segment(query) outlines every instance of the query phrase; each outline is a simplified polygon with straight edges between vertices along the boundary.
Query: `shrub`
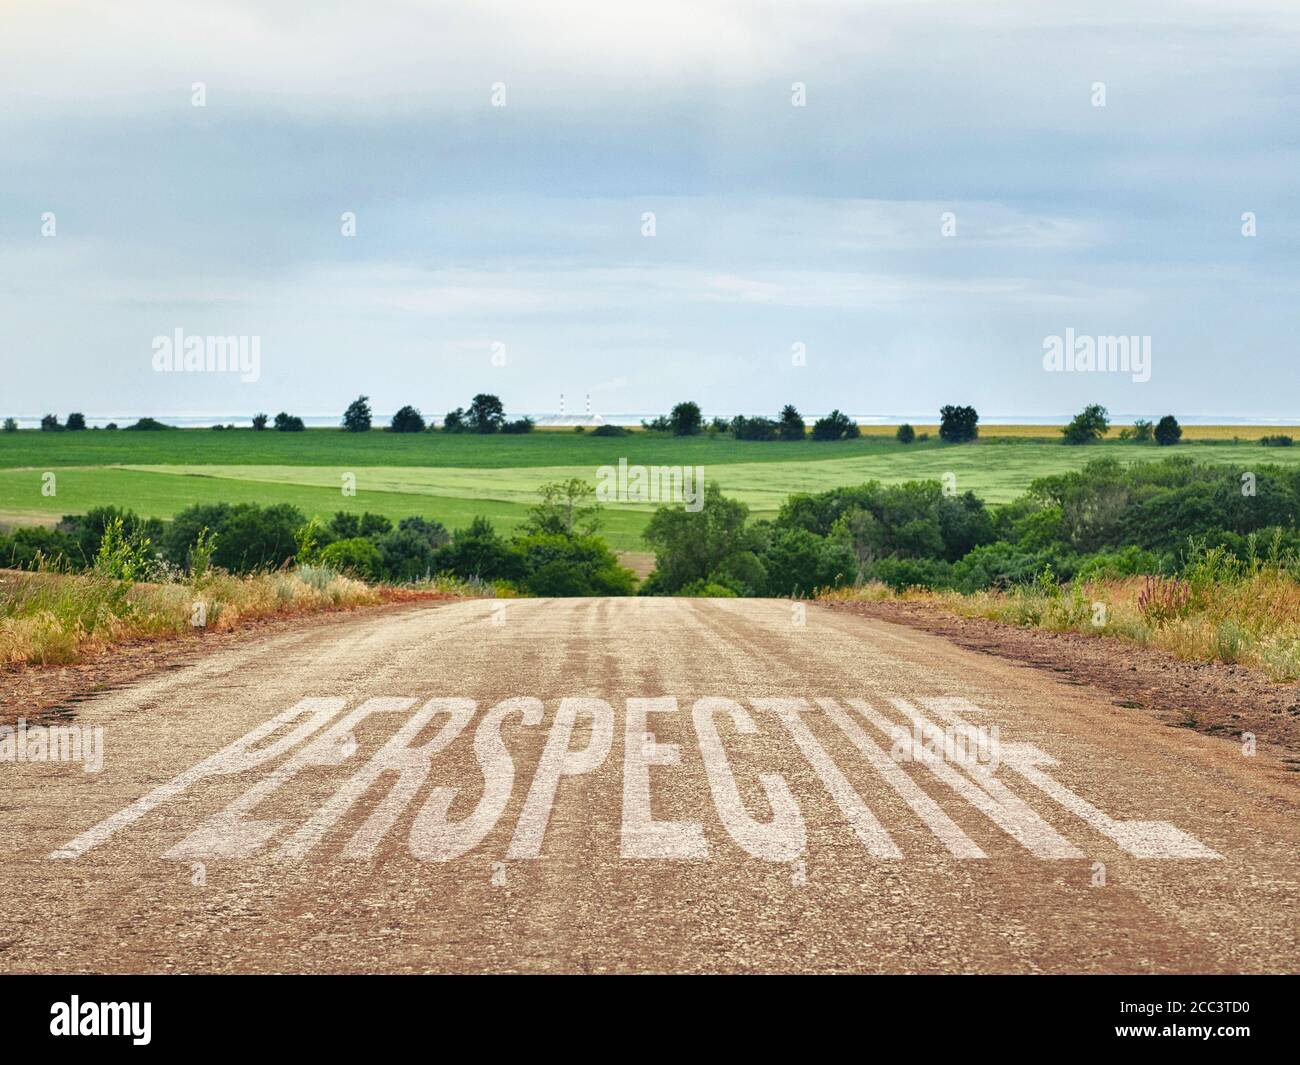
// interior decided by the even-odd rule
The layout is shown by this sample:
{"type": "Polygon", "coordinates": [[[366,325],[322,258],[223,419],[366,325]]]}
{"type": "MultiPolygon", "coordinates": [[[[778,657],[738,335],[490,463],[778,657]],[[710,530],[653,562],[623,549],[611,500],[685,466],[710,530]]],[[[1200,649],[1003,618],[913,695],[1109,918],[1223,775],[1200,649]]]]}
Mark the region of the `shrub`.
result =
{"type": "Polygon", "coordinates": [[[1154,426],[1149,420],[1139,419],[1134,422],[1131,432],[1131,436],[1134,441],[1141,443],[1151,442],[1154,437],[1154,426]]]}
{"type": "Polygon", "coordinates": [[[40,427],[41,431],[60,431],[64,428],[59,422],[56,415],[52,414],[45,414],[40,421],[40,427]]]}
{"type": "Polygon", "coordinates": [[[246,573],[267,567],[276,568],[295,558],[299,550],[297,535],[307,520],[297,508],[287,504],[276,504],[263,507],[256,504],[198,504],[181,511],[166,528],[162,538],[162,556],[177,567],[189,565],[192,550],[205,529],[216,539],[216,545],[212,555],[213,564],[233,573],[246,573]]]}
{"type": "Polygon", "coordinates": [[[374,538],[389,533],[393,528],[392,521],[385,516],[369,512],[365,512],[359,515],[344,511],[338,511],[331,519],[327,528],[331,539],[347,539],[357,537],[374,538]]]}
{"type": "Polygon", "coordinates": [[[731,428],[735,439],[740,440],[770,441],[778,438],[780,428],[778,424],[770,419],[759,416],[754,417],[736,416],[731,423],[731,428]]]}
{"type": "Polygon", "coordinates": [[[79,412],[73,412],[68,415],[65,427],[68,431],[84,431],[86,428],[86,423],[84,415],[79,412]]]}
{"type": "MultiPolygon", "coordinates": [[[[630,435],[630,430],[623,426],[612,424],[602,424],[592,430],[592,435],[599,437],[624,437],[630,435]]],[[[577,429],[582,429],[582,426],[578,426],[577,429]]]]}
{"type": "Polygon", "coordinates": [[[48,567],[62,570],[83,568],[87,563],[75,539],[65,531],[43,527],[20,527],[7,534],[0,534],[0,568],[25,569],[38,569],[48,567]]]}
{"type": "Polygon", "coordinates": [[[1185,616],[1190,612],[1192,604],[1192,589],[1188,583],[1174,578],[1148,576],[1138,597],[1137,606],[1144,619],[1150,624],[1161,625],[1185,616]]]}
{"type": "Polygon", "coordinates": [[[275,430],[283,432],[297,432],[305,430],[305,426],[301,418],[282,411],[275,416],[274,421],[274,426],[275,430]]]}
{"type": "Polygon", "coordinates": [[[262,431],[266,429],[268,418],[267,414],[261,413],[253,415],[252,422],[252,428],[256,431],[262,431]]]}
{"type": "Polygon", "coordinates": [[[522,586],[532,595],[557,597],[628,595],[635,590],[635,576],[628,570],[618,565],[617,560],[604,541],[593,535],[568,535],[548,533],[535,533],[516,540],[511,550],[517,556],[522,586]]]}
{"type": "Polygon", "coordinates": [[[390,431],[396,433],[417,433],[425,431],[426,423],[418,409],[409,405],[400,408],[392,417],[390,425],[390,431]]]}
{"type": "Polygon", "coordinates": [[[1292,447],[1294,442],[1291,436],[1283,434],[1271,435],[1261,437],[1259,442],[1261,446],[1270,447],[1292,447]]]}
{"type": "Polygon", "coordinates": [[[761,557],[767,576],[767,593],[776,596],[808,596],[818,590],[854,582],[858,573],[858,563],[849,547],[841,542],[820,537],[804,529],[785,529],[776,535],[761,557]]]}
{"type": "Polygon", "coordinates": [[[677,595],[689,597],[713,598],[736,597],[738,593],[724,585],[701,580],[693,582],[678,590],[677,595]]]}
{"type": "Polygon", "coordinates": [[[437,550],[434,564],[435,572],[448,573],[466,579],[475,578],[490,581],[519,579],[522,571],[518,556],[511,553],[508,545],[485,517],[476,517],[467,528],[455,531],[451,543],[437,550]]]}
{"type": "Polygon", "coordinates": [[[337,572],[342,572],[363,580],[374,580],[381,574],[382,560],[380,549],[370,540],[363,537],[357,537],[333,542],[322,549],[319,555],[320,564],[337,572]]]}
{"type": "Polygon", "coordinates": [[[150,539],[134,531],[128,531],[119,516],[110,521],[105,529],[93,567],[97,574],[116,580],[134,582],[146,578],[153,559],[150,539]]]}
{"type": "Polygon", "coordinates": [[[142,417],[135,423],[125,427],[125,431],[157,431],[174,430],[175,427],[164,424],[157,420],[150,417],[142,417]]]}
{"type": "Polygon", "coordinates": [[[910,444],[915,440],[916,436],[914,428],[908,423],[903,423],[898,428],[895,435],[897,441],[903,444],[910,444]]]}
{"type": "Polygon", "coordinates": [[[532,432],[535,428],[535,424],[534,420],[526,416],[516,420],[504,422],[500,427],[500,431],[505,434],[524,434],[532,432]]]}
{"type": "Polygon", "coordinates": [[[17,432],[18,428],[18,424],[15,418],[11,417],[4,418],[3,431],[7,433],[17,432]]]}
{"type": "Polygon", "coordinates": [[[442,427],[442,431],[452,433],[458,433],[467,431],[466,418],[466,414],[463,408],[457,408],[445,415],[442,427]]]}
{"type": "Polygon", "coordinates": [[[77,564],[81,567],[89,567],[99,553],[102,540],[109,525],[119,520],[126,535],[138,538],[147,538],[156,546],[162,542],[165,526],[159,519],[145,519],[131,511],[112,506],[93,508],[80,516],[65,516],[58,527],[73,537],[76,542],[77,564]]]}

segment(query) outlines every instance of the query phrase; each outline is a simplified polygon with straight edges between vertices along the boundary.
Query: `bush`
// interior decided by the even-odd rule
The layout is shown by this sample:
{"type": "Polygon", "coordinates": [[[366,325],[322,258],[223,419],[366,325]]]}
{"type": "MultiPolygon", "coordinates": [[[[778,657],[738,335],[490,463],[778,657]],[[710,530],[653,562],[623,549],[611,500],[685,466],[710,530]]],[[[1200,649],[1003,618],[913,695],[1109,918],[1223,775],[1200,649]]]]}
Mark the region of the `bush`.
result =
{"type": "Polygon", "coordinates": [[[297,432],[304,431],[305,427],[303,421],[300,417],[288,414],[287,412],[279,412],[274,419],[274,426],[275,430],[283,432],[297,432]]]}
{"type": "Polygon", "coordinates": [[[52,414],[45,414],[40,421],[40,427],[41,431],[60,431],[64,428],[59,422],[56,415],[52,414]]]}
{"type": "Polygon", "coordinates": [[[898,442],[906,445],[912,443],[916,437],[915,429],[908,423],[903,423],[898,428],[895,435],[898,442]]]}
{"type": "Polygon", "coordinates": [[[153,545],[161,545],[165,530],[164,523],[157,519],[145,519],[130,511],[111,506],[93,508],[82,515],[65,516],[58,526],[76,541],[76,556],[74,564],[82,568],[91,566],[99,553],[102,540],[108,527],[116,521],[120,521],[126,536],[149,539],[153,545]]]}
{"type": "Polygon", "coordinates": [[[85,568],[87,562],[74,538],[62,530],[43,527],[20,527],[7,534],[0,534],[0,568],[23,569],[37,569],[47,566],[60,570],[85,568]]]}
{"type": "Polygon", "coordinates": [[[737,592],[724,585],[705,581],[696,581],[678,590],[677,595],[688,597],[713,598],[733,598],[737,596],[737,592]]]}
{"type": "Polygon", "coordinates": [[[486,581],[517,581],[522,573],[519,557],[510,551],[509,546],[485,517],[476,517],[467,528],[455,531],[451,543],[437,550],[434,565],[437,573],[448,573],[464,579],[475,578],[486,581]]]}
{"type": "Polygon", "coordinates": [[[1147,576],[1137,602],[1138,610],[1149,624],[1160,625],[1186,616],[1192,608],[1192,594],[1191,585],[1176,578],[1167,578],[1156,576],[1147,576]]]}
{"type": "Polygon", "coordinates": [[[175,427],[167,425],[150,417],[143,417],[133,424],[125,427],[125,431],[163,431],[174,430],[175,427]]]}
{"type": "Polygon", "coordinates": [[[73,412],[68,415],[65,427],[68,431],[84,431],[86,428],[85,416],[79,412],[73,412]]]}
{"type": "Polygon", "coordinates": [[[785,529],[776,534],[761,558],[767,575],[767,592],[774,596],[808,596],[820,589],[852,583],[858,574],[858,563],[849,547],[841,542],[820,537],[804,529],[785,529]]]}
{"type": "Polygon", "coordinates": [[[1283,434],[1271,435],[1261,437],[1259,442],[1261,446],[1270,447],[1292,447],[1294,442],[1291,436],[1283,434]]]}
{"type": "Polygon", "coordinates": [[[93,568],[97,574],[116,580],[131,582],[142,580],[147,576],[152,566],[154,556],[149,538],[140,534],[138,530],[128,531],[119,516],[108,523],[103,535],[93,568]]]}
{"type": "Polygon", "coordinates": [[[618,565],[617,559],[602,540],[594,535],[576,536],[547,533],[536,533],[517,540],[512,549],[518,560],[522,586],[532,595],[557,597],[631,595],[635,588],[635,576],[628,570],[618,565]]]}
{"type": "Polygon", "coordinates": [[[425,431],[426,423],[418,409],[409,405],[401,407],[393,416],[390,425],[390,431],[396,433],[419,433],[425,431]]]}
{"type": "Polygon", "coordinates": [[[442,431],[450,433],[459,433],[467,431],[466,418],[466,412],[461,408],[456,408],[445,415],[442,427],[442,431]]]}
{"type": "Polygon", "coordinates": [[[939,437],[946,442],[953,443],[968,442],[977,438],[979,416],[973,407],[946,405],[940,409],[940,420],[939,437]]]}
{"type": "MultiPolygon", "coordinates": [[[[592,435],[598,437],[625,437],[631,435],[631,431],[623,426],[611,424],[602,424],[592,430],[592,435]]],[[[582,425],[577,427],[577,429],[583,429],[582,425]]]]}
{"type": "Polygon", "coordinates": [[[287,504],[276,504],[264,507],[252,503],[232,504],[196,504],[178,513],[164,531],[161,544],[163,557],[174,565],[188,566],[192,549],[205,529],[216,539],[216,547],[212,555],[213,564],[234,573],[245,573],[264,568],[278,568],[296,557],[299,549],[296,534],[306,522],[305,516],[296,508],[287,504]]]}
{"type": "Polygon", "coordinates": [[[1182,436],[1182,430],[1174,415],[1165,415],[1159,421],[1154,430],[1154,438],[1157,445],[1168,446],[1176,444],[1182,436]]]}
{"type": "Polygon", "coordinates": [[[348,539],[358,537],[375,538],[391,532],[393,528],[391,520],[382,515],[366,512],[359,515],[344,511],[338,511],[331,519],[327,527],[327,531],[331,539],[348,539]]]}
{"type": "Polygon", "coordinates": [[[17,432],[18,428],[18,424],[15,418],[11,417],[4,418],[3,431],[7,433],[17,432]]]}
{"type": "Polygon", "coordinates": [[[504,434],[524,434],[532,432],[535,428],[535,424],[534,420],[526,416],[516,420],[504,422],[501,426],[500,431],[504,434]]]}
{"type": "Polygon", "coordinates": [[[382,565],[381,550],[370,540],[363,537],[357,537],[333,542],[322,549],[319,556],[320,564],[333,570],[364,580],[375,580],[380,574],[382,565]]]}
{"type": "Polygon", "coordinates": [[[744,416],[736,416],[731,423],[731,428],[735,439],[740,440],[770,441],[778,438],[780,428],[777,423],[767,418],[759,416],[748,418],[744,416]]]}
{"type": "Polygon", "coordinates": [[[252,428],[256,431],[262,431],[266,429],[268,418],[267,414],[261,413],[253,415],[252,422],[252,428]]]}

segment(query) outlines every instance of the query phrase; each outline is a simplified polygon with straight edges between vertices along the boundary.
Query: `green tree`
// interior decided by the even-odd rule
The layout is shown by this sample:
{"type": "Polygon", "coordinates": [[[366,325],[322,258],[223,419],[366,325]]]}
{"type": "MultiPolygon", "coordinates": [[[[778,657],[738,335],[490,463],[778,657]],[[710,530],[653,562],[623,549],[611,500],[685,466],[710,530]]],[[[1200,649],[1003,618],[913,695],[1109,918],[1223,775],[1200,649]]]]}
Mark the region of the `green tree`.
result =
{"type": "Polygon", "coordinates": [[[53,414],[47,414],[41,417],[40,426],[41,431],[60,431],[64,428],[59,422],[57,416],[53,414]]]}
{"type": "Polygon", "coordinates": [[[951,443],[959,443],[968,442],[977,438],[979,416],[973,407],[946,405],[940,409],[940,422],[939,435],[942,440],[951,443]]]}
{"type": "Polygon", "coordinates": [[[903,444],[910,444],[915,440],[916,434],[914,428],[908,423],[903,423],[898,427],[895,435],[897,441],[903,444]]]}
{"type": "Polygon", "coordinates": [[[268,417],[265,413],[256,413],[252,419],[252,428],[256,431],[262,431],[266,429],[268,417]]]}
{"type": "Polygon", "coordinates": [[[7,433],[16,432],[18,429],[18,424],[15,418],[11,417],[8,417],[4,419],[3,431],[7,433]]]}
{"type": "Polygon", "coordinates": [[[583,478],[571,478],[563,481],[546,483],[539,488],[540,501],[530,509],[529,515],[521,527],[526,534],[536,533],[567,536],[591,536],[598,530],[601,522],[600,508],[594,501],[595,489],[583,478]]]}
{"type": "Polygon", "coordinates": [[[457,530],[453,535],[451,543],[439,549],[435,559],[435,571],[448,573],[465,579],[500,580],[515,581],[521,576],[522,569],[518,555],[511,552],[508,543],[495,531],[488,518],[475,517],[468,528],[457,530]]]}
{"type": "Polygon", "coordinates": [[[668,424],[671,432],[677,436],[686,436],[698,434],[702,427],[702,415],[699,407],[695,402],[688,401],[677,404],[673,407],[668,419],[668,424]]]}
{"type": "Polygon", "coordinates": [[[517,539],[510,549],[518,560],[522,575],[520,579],[525,590],[535,596],[603,596],[632,594],[635,587],[635,576],[628,570],[619,565],[616,558],[602,539],[592,535],[574,535],[534,532],[517,539]]]}
{"type": "Polygon", "coordinates": [[[73,412],[68,415],[65,425],[66,429],[70,431],[83,431],[87,428],[84,414],[77,412],[73,412]]]}
{"type": "Polygon", "coordinates": [[[707,580],[733,555],[754,550],[755,540],[753,533],[746,529],[748,507],[742,502],[724,497],[716,483],[711,481],[706,484],[701,510],[689,512],[682,505],[662,506],[654,512],[642,537],[656,554],[655,588],[669,594],[694,581],[707,580]]]}
{"type": "Polygon", "coordinates": [[[483,393],[474,396],[467,411],[466,424],[470,431],[478,433],[494,433],[500,431],[506,420],[503,404],[497,396],[483,393]]]}
{"type": "Polygon", "coordinates": [[[274,427],[277,431],[286,432],[296,432],[303,431],[305,427],[303,421],[300,417],[292,415],[282,411],[275,416],[274,423],[274,427]]]}
{"type": "Polygon", "coordinates": [[[426,423],[418,409],[409,405],[401,407],[393,416],[390,425],[390,431],[397,433],[419,433],[425,431],[426,423]]]}
{"type": "Polygon", "coordinates": [[[1108,412],[1105,407],[1098,404],[1089,404],[1062,429],[1063,443],[1071,445],[1077,445],[1095,442],[1105,435],[1109,428],[1108,412]]]}
{"type": "Polygon", "coordinates": [[[837,409],[826,416],[815,421],[812,432],[812,440],[817,441],[832,441],[860,437],[860,429],[855,422],[837,409]]]}
{"type": "Polygon", "coordinates": [[[786,441],[804,440],[807,432],[806,424],[802,416],[793,404],[787,404],[782,409],[779,416],[778,429],[779,439],[786,441]]]}
{"type": "Polygon", "coordinates": [[[352,402],[344,412],[342,423],[345,430],[352,432],[360,432],[369,431],[372,426],[372,415],[367,396],[362,395],[352,402]]]}
{"type": "Polygon", "coordinates": [[[1149,420],[1137,419],[1132,427],[1131,436],[1134,441],[1142,443],[1153,441],[1154,431],[1154,426],[1149,420]]]}
{"type": "Polygon", "coordinates": [[[1182,428],[1172,414],[1161,417],[1154,430],[1154,438],[1157,445],[1164,446],[1169,446],[1177,444],[1182,434],[1182,428]]]}
{"type": "Polygon", "coordinates": [[[467,431],[466,417],[466,413],[463,408],[458,408],[445,414],[442,431],[450,433],[462,433],[467,431]]]}

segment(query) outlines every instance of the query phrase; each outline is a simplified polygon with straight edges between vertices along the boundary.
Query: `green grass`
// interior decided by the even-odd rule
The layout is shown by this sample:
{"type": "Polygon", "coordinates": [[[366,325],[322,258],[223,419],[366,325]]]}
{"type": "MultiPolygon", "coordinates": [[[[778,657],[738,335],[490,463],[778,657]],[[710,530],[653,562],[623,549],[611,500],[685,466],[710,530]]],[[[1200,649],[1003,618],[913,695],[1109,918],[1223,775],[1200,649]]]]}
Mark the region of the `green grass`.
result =
{"type": "MultiPolygon", "coordinates": [[[[1300,465],[1300,449],[1265,449],[1256,444],[1190,443],[1168,448],[1113,442],[1078,448],[1026,437],[987,438],[973,445],[948,446],[933,442],[905,446],[883,438],[833,443],[760,443],[704,438],[682,440],[638,433],[625,438],[593,438],[587,434],[542,432],[520,437],[366,434],[321,430],[299,433],[193,430],[168,433],[0,433],[0,519],[30,519],[76,513],[111,502],[163,519],[196,502],[287,502],[321,518],[339,510],[376,512],[394,518],[418,514],[457,528],[482,513],[507,533],[522,521],[541,483],[574,476],[595,482],[597,468],[626,458],[631,465],[704,465],[706,477],[749,505],[757,516],[771,516],[789,494],[877,480],[889,483],[954,475],[958,491],[970,490],[992,504],[1005,503],[1021,495],[1035,478],[1078,468],[1091,459],[1107,454],[1127,463],[1183,455],[1249,470],[1267,464],[1300,465]],[[340,491],[342,473],[355,473],[357,494],[346,498],[340,491]],[[56,472],[57,495],[41,495],[41,474],[56,472]]],[[[616,550],[643,550],[640,535],[653,506],[614,505],[606,508],[605,533],[616,550]]]]}

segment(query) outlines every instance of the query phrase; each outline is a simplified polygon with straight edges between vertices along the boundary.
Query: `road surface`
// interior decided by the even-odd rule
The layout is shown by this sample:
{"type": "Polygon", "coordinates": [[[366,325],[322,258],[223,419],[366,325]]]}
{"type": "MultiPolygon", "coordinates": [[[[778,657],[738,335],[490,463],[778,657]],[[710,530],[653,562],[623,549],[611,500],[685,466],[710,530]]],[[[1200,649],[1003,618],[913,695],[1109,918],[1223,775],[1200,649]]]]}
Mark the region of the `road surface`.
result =
{"type": "Polygon", "coordinates": [[[0,970],[11,972],[699,971],[1050,972],[1290,971],[1299,969],[1300,780],[1269,752],[1159,724],[1090,690],[887,623],[782,601],[623,598],[428,604],[263,638],[79,704],[72,734],[13,733],[0,772],[0,970]]]}

